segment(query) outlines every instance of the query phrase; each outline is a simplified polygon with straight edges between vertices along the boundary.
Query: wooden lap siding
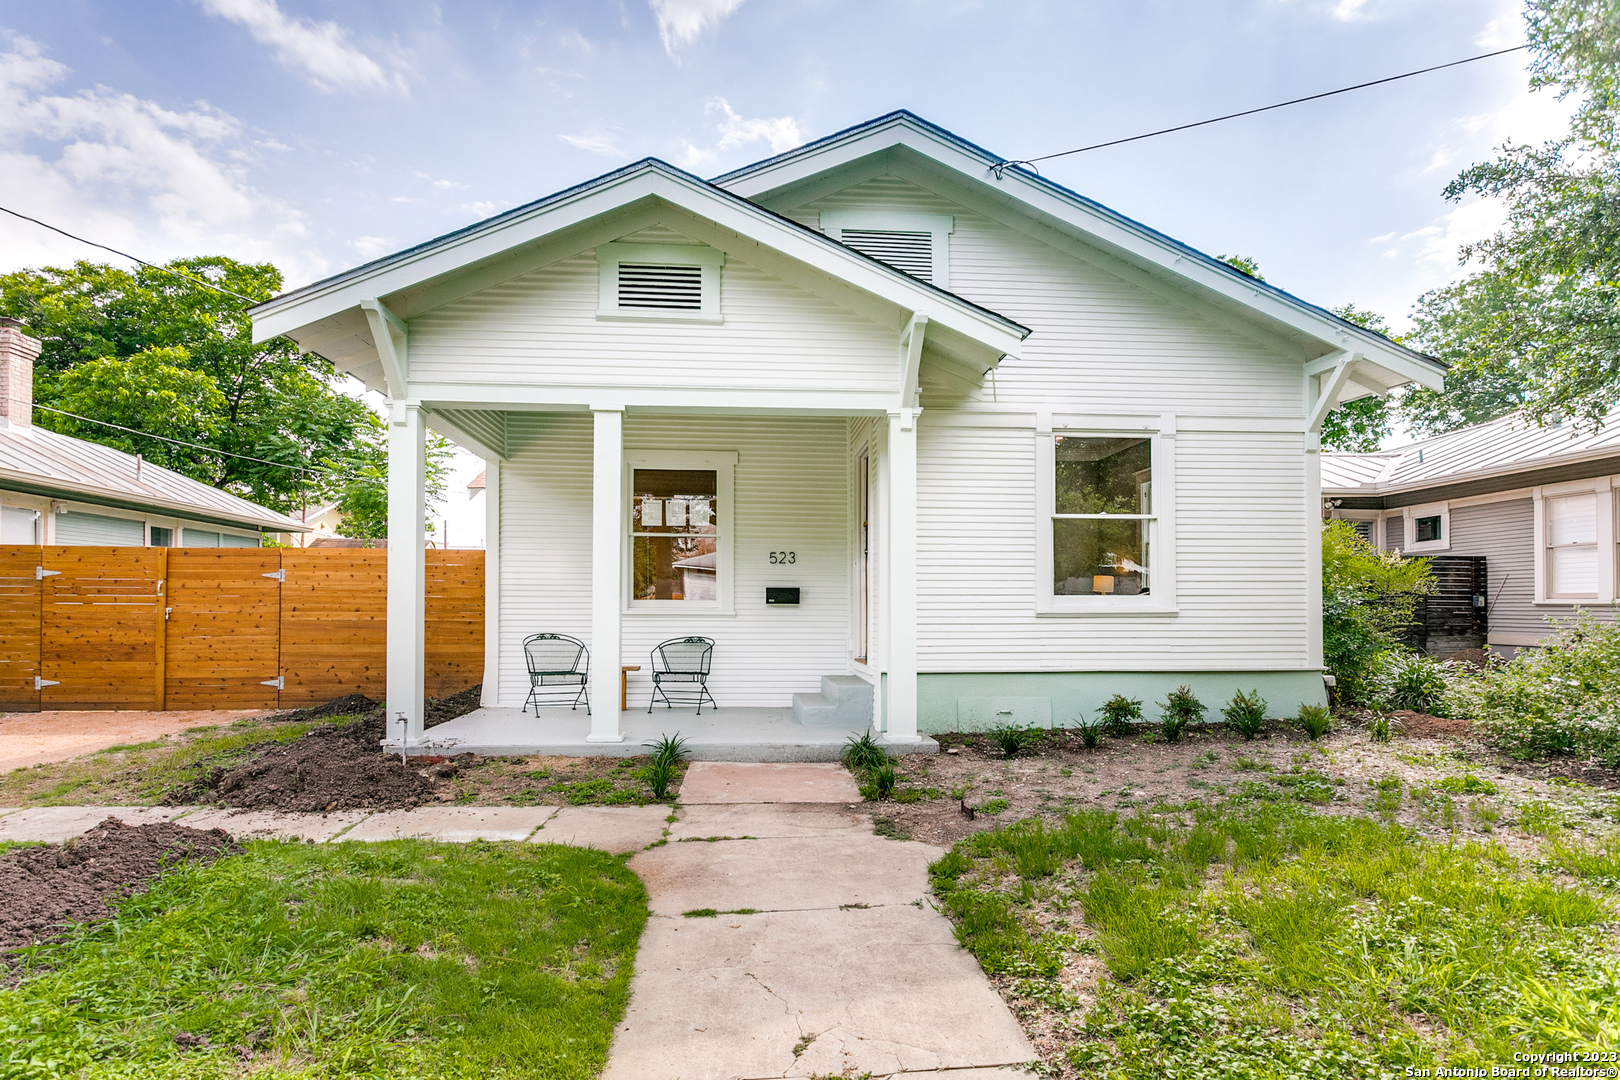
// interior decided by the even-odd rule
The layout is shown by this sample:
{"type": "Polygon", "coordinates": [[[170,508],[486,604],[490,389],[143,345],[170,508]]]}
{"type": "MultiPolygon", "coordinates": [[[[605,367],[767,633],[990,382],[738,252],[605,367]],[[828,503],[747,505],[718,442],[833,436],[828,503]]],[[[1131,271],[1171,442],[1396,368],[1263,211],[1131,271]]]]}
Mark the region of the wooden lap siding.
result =
{"type": "MultiPolygon", "coordinates": [[[[0,546],[0,709],[271,709],[315,705],[352,692],[381,699],[386,681],[386,550],[184,549],[0,546]],[[58,684],[34,691],[35,675],[58,684]]],[[[426,693],[439,698],[476,684],[482,679],[484,554],[481,550],[426,552],[426,693]]]]}

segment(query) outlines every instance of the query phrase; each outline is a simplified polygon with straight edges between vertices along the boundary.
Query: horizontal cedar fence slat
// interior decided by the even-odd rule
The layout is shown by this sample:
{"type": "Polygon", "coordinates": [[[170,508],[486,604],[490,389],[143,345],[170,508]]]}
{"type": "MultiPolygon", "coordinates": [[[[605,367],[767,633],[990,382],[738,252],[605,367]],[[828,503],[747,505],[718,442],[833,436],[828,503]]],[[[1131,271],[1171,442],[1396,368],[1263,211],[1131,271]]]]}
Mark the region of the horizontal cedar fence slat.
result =
{"type": "MultiPolygon", "coordinates": [[[[381,700],[386,686],[386,551],[379,549],[246,549],[51,547],[0,545],[0,710],[75,709],[263,709],[304,707],[354,692],[381,700]]],[[[481,682],[484,658],[484,551],[430,549],[426,552],[425,685],[428,696],[446,696],[481,682]]]]}

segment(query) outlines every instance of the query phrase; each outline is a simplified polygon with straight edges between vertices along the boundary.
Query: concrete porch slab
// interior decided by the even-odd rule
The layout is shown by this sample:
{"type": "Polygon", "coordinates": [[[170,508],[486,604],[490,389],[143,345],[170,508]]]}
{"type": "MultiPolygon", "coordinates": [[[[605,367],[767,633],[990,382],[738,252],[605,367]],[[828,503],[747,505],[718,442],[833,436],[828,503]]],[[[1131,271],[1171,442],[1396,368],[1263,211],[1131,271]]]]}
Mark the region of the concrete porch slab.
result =
{"type": "Polygon", "coordinates": [[[83,834],[110,816],[130,825],[141,825],[177,820],[195,811],[197,807],[106,807],[62,806],[25,809],[0,819],[0,841],[58,843],[83,834]]]}
{"type": "Polygon", "coordinates": [[[381,841],[409,838],[427,839],[446,842],[466,842],[474,840],[503,841],[523,841],[550,819],[558,808],[543,806],[539,807],[423,807],[410,810],[377,812],[338,838],[342,841],[381,841]]]}
{"type": "Polygon", "coordinates": [[[832,804],[795,804],[777,803],[769,805],[700,804],[681,807],[678,821],[672,825],[669,838],[673,842],[719,837],[749,838],[814,837],[848,833],[864,836],[870,835],[872,830],[870,819],[832,804]]]}
{"type": "Polygon", "coordinates": [[[528,838],[530,842],[594,848],[616,854],[640,850],[662,838],[671,808],[663,803],[645,806],[569,806],[559,808],[541,829],[528,838]]]}
{"type": "MultiPolygon", "coordinates": [[[[430,755],[471,752],[494,756],[540,755],[629,757],[648,753],[644,745],[668,734],[681,734],[693,761],[832,762],[839,760],[845,742],[865,729],[801,725],[787,708],[725,708],[704,710],[658,708],[652,713],[634,710],[620,713],[621,743],[586,743],[591,719],[582,708],[542,707],[537,711],[486,707],[425,731],[423,744],[408,751],[413,754],[430,755]]],[[[937,742],[924,737],[920,742],[892,749],[890,753],[938,753],[937,742]]]]}
{"type": "Polygon", "coordinates": [[[862,797],[857,786],[847,770],[840,765],[826,764],[698,761],[690,765],[682,782],[679,795],[682,804],[836,803],[842,804],[859,803],[862,797]]]}
{"type": "Polygon", "coordinates": [[[817,910],[706,918],[654,918],[649,922],[637,955],[631,1003],[616,1034],[603,1080],[729,1080],[737,1078],[882,1075],[1014,1065],[1036,1057],[1025,1036],[970,954],[957,947],[948,922],[932,910],[904,905],[870,910],[817,910]]]}
{"type": "Polygon", "coordinates": [[[185,817],[180,824],[199,829],[222,828],[238,840],[261,839],[291,839],[324,842],[371,815],[372,811],[363,810],[337,811],[325,814],[298,812],[245,811],[222,808],[205,808],[185,817]]]}

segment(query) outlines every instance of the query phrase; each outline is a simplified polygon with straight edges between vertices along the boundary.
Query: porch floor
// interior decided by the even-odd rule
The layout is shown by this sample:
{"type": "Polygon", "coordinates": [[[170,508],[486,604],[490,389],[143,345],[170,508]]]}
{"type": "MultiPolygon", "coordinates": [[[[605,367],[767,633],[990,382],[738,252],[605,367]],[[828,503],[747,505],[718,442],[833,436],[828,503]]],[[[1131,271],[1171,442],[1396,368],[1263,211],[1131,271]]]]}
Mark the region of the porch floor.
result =
{"type": "MultiPolygon", "coordinates": [[[[407,752],[418,755],[476,753],[485,755],[634,756],[647,753],[643,745],[665,734],[681,734],[693,760],[752,762],[838,761],[846,740],[866,729],[802,725],[787,708],[706,708],[700,717],[693,708],[658,709],[651,713],[633,710],[620,714],[620,730],[625,739],[618,743],[587,743],[590,719],[583,709],[541,707],[536,714],[516,709],[486,707],[426,730],[423,743],[407,752]]],[[[938,754],[938,742],[925,736],[919,743],[896,746],[895,753],[938,754]]]]}

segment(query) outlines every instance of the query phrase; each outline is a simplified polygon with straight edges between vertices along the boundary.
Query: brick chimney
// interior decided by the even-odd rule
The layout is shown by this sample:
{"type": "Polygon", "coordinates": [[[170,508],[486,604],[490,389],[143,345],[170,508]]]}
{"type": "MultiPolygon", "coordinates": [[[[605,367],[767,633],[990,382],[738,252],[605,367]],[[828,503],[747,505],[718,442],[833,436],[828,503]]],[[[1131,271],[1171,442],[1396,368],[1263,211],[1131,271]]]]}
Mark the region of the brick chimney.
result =
{"type": "Polygon", "coordinates": [[[31,425],[33,398],[33,365],[42,348],[41,341],[26,334],[20,321],[13,318],[0,316],[0,425],[8,427],[27,427],[31,425]]]}

